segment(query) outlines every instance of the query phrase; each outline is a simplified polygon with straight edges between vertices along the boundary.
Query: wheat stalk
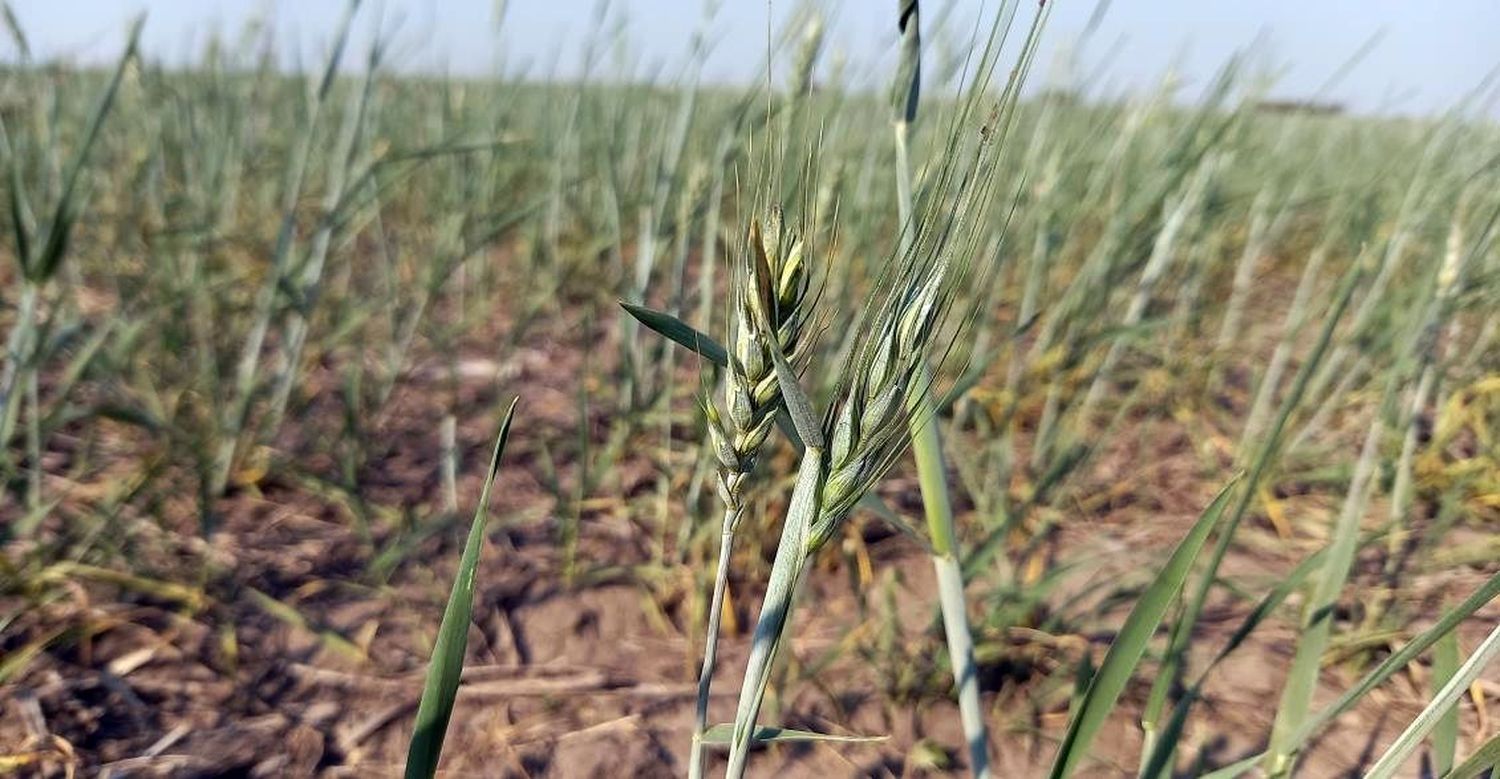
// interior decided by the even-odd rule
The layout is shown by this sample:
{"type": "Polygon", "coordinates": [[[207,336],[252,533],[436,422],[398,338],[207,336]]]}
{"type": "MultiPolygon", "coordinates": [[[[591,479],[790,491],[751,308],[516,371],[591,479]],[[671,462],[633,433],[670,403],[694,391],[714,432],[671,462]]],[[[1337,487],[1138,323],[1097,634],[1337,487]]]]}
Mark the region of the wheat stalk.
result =
{"type": "Polygon", "coordinates": [[[754,726],[768,684],[770,671],[789,620],[794,595],[809,562],[836,533],[853,508],[906,449],[913,401],[929,391],[928,356],[940,340],[938,327],[954,295],[956,271],[941,248],[927,260],[907,256],[879,288],[890,290],[871,304],[859,329],[860,335],[840,370],[841,382],[829,412],[817,423],[811,403],[797,384],[793,367],[780,353],[772,353],[784,401],[805,447],[756,629],[731,737],[728,776],[738,777],[744,774],[754,726]]]}
{"type": "Polygon", "coordinates": [[[781,210],[771,209],[763,229],[759,221],[752,223],[747,246],[737,263],[728,341],[731,347],[724,385],[724,412],[710,399],[703,403],[710,444],[717,461],[718,493],[724,509],[716,577],[709,610],[703,662],[698,687],[694,735],[689,764],[691,777],[701,776],[704,768],[703,735],[707,727],[707,713],[734,536],[745,511],[745,486],[784,402],[773,366],[777,355],[791,362],[800,362],[805,356],[803,333],[810,328],[812,305],[803,241],[794,233],[784,230],[781,210]],[[756,320],[770,322],[769,335],[755,326],[756,320]]]}

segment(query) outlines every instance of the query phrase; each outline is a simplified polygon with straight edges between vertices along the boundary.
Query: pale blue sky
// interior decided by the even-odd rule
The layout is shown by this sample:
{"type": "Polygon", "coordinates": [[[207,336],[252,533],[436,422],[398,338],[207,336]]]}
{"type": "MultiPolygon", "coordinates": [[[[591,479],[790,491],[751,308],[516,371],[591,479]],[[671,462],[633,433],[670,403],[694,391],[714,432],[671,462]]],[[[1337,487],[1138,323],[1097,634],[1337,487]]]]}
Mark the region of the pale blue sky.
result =
{"type": "MultiPolygon", "coordinates": [[[[1174,63],[1189,92],[1206,82],[1233,51],[1256,42],[1257,62],[1282,69],[1275,95],[1309,98],[1365,43],[1379,34],[1375,47],[1325,97],[1360,111],[1431,113],[1454,105],[1500,63],[1500,0],[1112,0],[1094,33],[1079,48],[1083,73],[1106,61],[1104,81],[1116,90],[1153,86],[1174,63]]],[[[356,26],[365,42],[376,19],[397,30],[397,64],[406,69],[484,74],[500,64],[535,75],[578,74],[582,42],[593,25],[597,0],[509,0],[502,34],[494,33],[494,0],[366,0],[356,26]]],[[[142,9],[149,13],[144,46],[151,55],[176,63],[190,61],[212,29],[234,32],[256,14],[271,20],[283,47],[308,62],[317,61],[345,4],[342,0],[11,0],[34,48],[42,55],[86,61],[105,61],[117,50],[126,19],[142,9]]],[[[623,18],[636,60],[624,66],[606,62],[608,75],[673,77],[680,72],[691,36],[702,24],[704,0],[612,0],[611,18],[623,18]]],[[[704,75],[713,81],[743,81],[757,76],[764,52],[769,11],[779,22],[800,4],[795,0],[722,0],[708,30],[714,44],[704,75]]],[[[829,54],[842,54],[849,73],[872,80],[889,71],[895,0],[829,0],[829,54]]],[[[1096,0],[1051,0],[1055,6],[1035,84],[1041,84],[1062,52],[1076,45],[1096,7],[1096,0]]],[[[977,13],[995,0],[954,0],[953,30],[969,30],[977,13]]],[[[926,0],[924,23],[931,25],[944,2],[926,0]]],[[[8,41],[0,46],[0,56],[15,56],[8,41]]]]}

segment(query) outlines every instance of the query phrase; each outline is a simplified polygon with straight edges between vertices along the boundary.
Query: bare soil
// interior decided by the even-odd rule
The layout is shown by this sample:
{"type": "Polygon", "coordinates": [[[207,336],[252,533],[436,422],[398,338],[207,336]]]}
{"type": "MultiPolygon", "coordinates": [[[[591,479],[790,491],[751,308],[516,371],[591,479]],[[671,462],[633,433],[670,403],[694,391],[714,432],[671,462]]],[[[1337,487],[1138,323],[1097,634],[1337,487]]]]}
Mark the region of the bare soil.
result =
{"type": "MultiPolygon", "coordinates": [[[[696,614],[706,581],[696,543],[682,566],[675,543],[685,476],[659,488],[663,456],[652,442],[632,441],[593,491],[574,501],[581,463],[571,458],[581,423],[595,447],[607,446],[616,388],[604,386],[612,326],[555,314],[531,326],[517,349],[498,355],[492,333],[459,346],[456,382],[436,354],[412,366],[358,475],[358,501],[336,489],[337,463],[315,443],[338,425],[337,374],[319,367],[309,375],[305,412],[277,444],[268,475],[224,499],[218,530],[200,542],[190,490],[129,505],[97,532],[117,535],[131,558],[111,567],[142,578],[128,582],[61,568],[61,596],[8,595],[0,611],[20,615],[0,628],[0,667],[26,658],[18,675],[0,678],[0,753],[21,776],[392,776],[400,773],[424,668],[502,403],[520,391],[523,409],[501,473],[478,581],[465,680],[445,749],[445,776],[565,777],[676,776],[684,774],[701,633],[696,614]],[[459,515],[443,521],[438,426],[449,411],[457,416],[462,465],[459,515]],[[440,522],[388,571],[371,564],[408,527],[440,522]],[[577,521],[577,558],[560,552],[558,535],[577,521]],[[580,381],[592,394],[587,420],[578,419],[580,381]]],[[[820,564],[803,599],[782,692],[766,709],[785,726],[889,736],[876,744],[766,748],[752,763],[755,776],[913,776],[962,771],[965,762],[955,709],[941,684],[896,696],[887,689],[887,670],[861,659],[893,617],[898,647],[936,669],[931,567],[913,541],[863,517],[820,564]],[[871,562],[865,574],[849,566],[863,556],[871,562]]],[[[1146,409],[1070,484],[1046,546],[1056,563],[1082,562],[1053,603],[1102,583],[1109,593],[1141,586],[1224,480],[1229,437],[1209,419],[1146,409]]],[[[1008,648],[983,676],[998,777],[1043,776],[1067,719],[1066,673],[1086,651],[1098,663],[1130,601],[1077,611],[1098,616],[1064,636],[1019,628],[985,640],[1008,648]]],[[[1285,610],[1219,669],[1186,733],[1183,752],[1211,767],[1250,754],[1264,744],[1296,630],[1285,610]]],[[[1301,769],[1309,777],[1356,775],[1420,709],[1429,689],[1420,663],[1339,719],[1316,744],[1301,769]]],[[[1225,572],[1258,594],[1319,545],[1338,491],[1311,489],[1277,496],[1292,530],[1282,539],[1262,511],[1250,518],[1225,572]]],[[[1334,657],[1318,696],[1324,702],[1358,677],[1356,661],[1379,657],[1484,580],[1494,566],[1410,573],[1400,602],[1413,616],[1410,627],[1334,657]]],[[[753,570],[736,579],[713,715],[729,720],[758,595],[753,570]]],[[[1152,679],[1138,679],[1100,740],[1085,776],[1133,776],[1140,742],[1137,713],[1152,679]]],[[[1253,604],[1221,595],[1197,638],[1202,662],[1220,646],[1253,604]]],[[[1475,696],[1462,709],[1462,743],[1471,747],[1496,725],[1475,696]]],[[[891,504],[916,508],[915,485],[900,467],[883,490],[891,504]]],[[[691,410],[686,402],[674,434],[676,463],[690,462],[691,410]]],[[[1500,615],[1493,603],[1462,634],[1467,650],[1500,615]]],[[[120,473],[149,446],[123,438],[120,473]]],[[[697,390],[690,359],[683,357],[680,396],[697,390]]],[[[33,547],[12,544],[4,559],[21,566],[33,547]]],[[[1343,624],[1360,618],[1369,603],[1350,603],[1343,624]]],[[[1494,672],[1479,689],[1493,699],[1500,691],[1494,672]]],[[[73,533],[49,519],[43,538],[73,533]]]]}

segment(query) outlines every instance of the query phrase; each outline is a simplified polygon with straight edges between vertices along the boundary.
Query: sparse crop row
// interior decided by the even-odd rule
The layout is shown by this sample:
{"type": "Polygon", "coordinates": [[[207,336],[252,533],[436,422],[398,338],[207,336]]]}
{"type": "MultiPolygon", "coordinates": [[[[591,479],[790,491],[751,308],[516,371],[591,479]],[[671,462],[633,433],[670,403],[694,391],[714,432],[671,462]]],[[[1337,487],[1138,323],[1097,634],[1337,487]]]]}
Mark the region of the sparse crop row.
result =
{"type": "MultiPolygon", "coordinates": [[[[957,697],[973,773],[987,776],[1002,698],[981,696],[979,674],[1011,652],[1011,630],[1063,637],[1106,624],[1107,649],[1046,657],[1030,706],[1069,709],[1050,775],[1063,778],[1090,764],[1094,737],[1114,718],[1139,718],[1138,776],[1292,774],[1320,732],[1411,663],[1431,662],[1430,705],[1371,765],[1372,776],[1395,775],[1424,743],[1436,776],[1474,776],[1494,762],[1495,742],[1458,744],[1458,708],[1500,646],[1496,631],[1472,648],[1457,637],[1500,593],[1493,532],[1500,515],[1500,143],[1483,90],[1442,117],[1418,120],[1262,112],[1257,76],[1233,57],[1197,105],[1177,105],[1172,89],[1115,100],[1087,81],[1024,94],[1023,83],[1051,78],[1034,57],[1046,10],[1011,1],[972,33],[947,20],[922,41],[916,0],[891,9],[900,44],[888,94],[828,76],[821,16],[809,8],[776,35],[765,71],[790,76],[740,89],[700,87],[705,43],[675,73],[637,72],[607,10],[596,20],[579,81],[521,67],[487,80],[402,76],[389,69],[389,34],[353,1],[318,67],[284,75],[269,36],[212,42],[192,70],[165,69],[137,51],[138,22],[109,72],[78,71],[31,59],[22,21],[8,12],[11,54],[0,76],[0,147],[6,215],[0,422],[2,590],[35,605],[80,571],[99,587],[162,587],[191,609],[238,596],[201,544],[219,532],[228,498],[274,481],[317,493],[359,529],[372,581],[385,581],[454,523],[465,460],[452,411],[429,437],[439,468],[414,518],[370,500],[362,476],[392,450],[386,436],[406,390],[453,409],[477,350],[502,367],[543,321],[573,321],[589,332],[571,395],[579,432],[529,447],[555,500],[548,521],[566,586],[587,586],[592,570],[577,552],[590,500],[614,497],[646,536],[647,568],[689,580],[679,626],[703,664],[688,773],[702,776],[716,747],[727,745],[729,775],[744,773],[756,743],[851,738],[765,726],[761,711],[790,635],[800,586],[819,559],[842,558],[873,603],[878,583],[858,573],[859,522],[886,523],[931,555],[940,594],[927,642],[947,645],[946,665],[920,666],[884,638],[861,638],[859,659],[887,679],[890,698],[957,697]],[[1101,488],[1099,462],[1166,421],[1185,429],[1199,516],[1119,582],[1088,582],[1059,532],[1119,497],[1155,500],[1128,472],[1101,488]],[[1219,666],[1276,618],[1298,627],[1279,700],[1268,701],[1263,750],[1212,766],[1185,745],[1219,666]],[[728,597],[763,596],[734,722],[713,726],[709,696],[728,597]],[[1269,582],[1225,569],[1234,550],[1271,530],[1297,563],[1269,582]],[[1405,596],[1412,578],[1446,566],[1480,572],[1484,585],[1434,604],[1405,596]],[[881,484],[911,448],[927,525],[919,530],[881,484]],[[634,456],[653,462],[654,486],[624,497],[618,472],[634,456]],[[1225,603],[1241,616],[1227,642],[1204,639],[1205,615],[1225,603]],[[1325,494],[1337,511],[1284,510],[1289,489],[1325,494]],[[1343,695],[1329,704],[1313,695],[1338,651],[1343,695]],[[1491,540],[1471,555],[1450,540],[1465,527],[1491,540]],[[368,51],[350,51],[351,28],[372,24],[368,51]],[[1381,651],[1348,651],[1360,636],[1385,636],[1381,651]],[[180,567],[141,569],[165,547],[180,567]],[[1145,695],[1127,714],[1120,706],[1134,680],[1145,695]],[[934,59],[932,39],[965,57],[934,59]]],[[[486,509],[481,505],[437,642],[408,775],[434,771],[457,684],[486,509]]],[[[500,440],[528,437],[528,388],[498,368],[482,379],[510,399],[500,440]]],[[[68,632],[5,637],[0,684],[25,675],[27,662],[68,632]]]]}

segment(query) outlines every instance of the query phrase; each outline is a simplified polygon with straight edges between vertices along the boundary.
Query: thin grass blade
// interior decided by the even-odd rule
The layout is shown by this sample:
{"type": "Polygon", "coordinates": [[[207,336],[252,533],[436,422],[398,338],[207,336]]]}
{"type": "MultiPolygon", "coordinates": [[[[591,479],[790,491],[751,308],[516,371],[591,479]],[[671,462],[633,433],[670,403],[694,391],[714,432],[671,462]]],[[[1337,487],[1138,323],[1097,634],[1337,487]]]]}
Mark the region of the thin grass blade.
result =
{"type": "Polygon", "coordinates": [[[29,41],[10,3],[0,3],[0,15],[3,19],[6,28],[21,56],[21,60],[30,60],[31,52],[29,41]]]}
{"type": "Polygon", "coordinates": [[[77,188],[90,153],[113,105],[130,62],[135,58],[145,17],[139,15],[131,25],[127,46],[95,108],[81,142],[69,166],[59,198],[44,241],[37,254],[27,265],[28,277],[36,281],[47,280],[55,271],[65,254],[72,228],[77,216],[78,200],[77,188]]]}
{"type": "Polygon", "coordinates": [[[1476,651],[1442,688],[1429,704],[1397,738],[1366,775],[1366,779],[1390,779],[1405,762],[1443,717],[1456,706],[1464,693],[1496,656],[1500,656],[1500,626],[1496,626],[1476,651]]]}
{"type": "MultiPolygon", "coordinates": [[[[769,726],[758,726],[751,739],[755,743],[867,743],[887,741],[888,736],[846,735],[828,734],[811,731],[769,726]]],[[[734,727],[733,723],[721,723],[708,728],[701,739],[703,743],[716,746],[723,746],[731,743],[734,727]]]]}
{"type": "MultiPolygon", "coordinates": [[[[1456,707],[1444,715],[1434,729],[1432,737],[1433,772],[1439,776],[1444,776],[1450,773],[1454,767],[1459,733],[1458,711],[1456,707]]],[[[1460,650],[1456,631],[1441,638],[1434,650],[1431,684],[1433,689],[1432,694],[1436,695],[1449,680],[1456,674],[1460,664],[1460,650]]]]}
{"type": "MultiPolygon", "coordinates": [[[[1316,735],[1326,725],[1351,708],[1367,694],[1436,644],[1441,639],[1452,632],[1466,619],[1500,595],[1500,574],[1496,574],[1464,601],[1445,612],[1432,627],[1420,634],[1368,672],[1361,680],[1310,719],[1298,730],[1292,744],[1301,744],[1316,735]]],[[[1261,752],[1207,775],[1212,779],[1232,779],[1250,770],[1265,759],[1267,752],[1261,752]]]]}
{"type": "Polygon", "coordinates": [[[431,777],[435,775],[445,734],[455,703],[467,642],[477,566],[489,515],[488,506],[490,494],[509,435],[518,398],[511,402],[500,426],[495,446],[450,596],[442,618],[417,713],[415,727],[409,747],[405,776],[409,779],[431,777]]]}
{"type": "Polygon", "coordinates": [[[1221,518],[1239,480],[1237,476],[1223,487],[1173,552],[1168,561],[1135,605],[1090,684],[1069,725],[1049,774],[1054,779],[1070,776],[1087,754],[1090,743],[1113,709],[1126,685],[1135,672],[1147,647],[1171,604],[1179,596],[1196,559],[1221,518]]]}
{"type": "Polygon", "coordinates": [[[1463,762],[1448,773],[1443,775],[1443,779],[1476,779],[1490,769],[1500,766],[1500,734],[1493,736],[1463,762]]]}

